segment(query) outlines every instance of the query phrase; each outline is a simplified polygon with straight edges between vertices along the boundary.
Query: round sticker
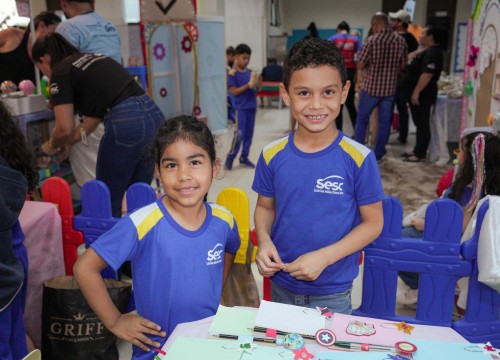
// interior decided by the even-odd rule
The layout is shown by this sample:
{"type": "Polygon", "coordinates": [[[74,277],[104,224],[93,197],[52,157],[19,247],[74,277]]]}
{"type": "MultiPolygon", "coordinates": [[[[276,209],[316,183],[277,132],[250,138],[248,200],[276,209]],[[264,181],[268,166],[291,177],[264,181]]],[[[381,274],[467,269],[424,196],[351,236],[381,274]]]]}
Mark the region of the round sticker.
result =
{"type": "Polygon", "coordinates": [[[402,341],[395,344],[396,349],[403,354],[408,354],[413,353],[417,351],[417,347],[413,344],[409,342],[402,341]]]}
{"type": "Polygon", "coordinates": [[[336,340],[336,338],[332,330],[326,329],[321,329],[316,332],[315,337],[315,338],[318,343],[319,344],[323,346],[329,346],[333,345],[336,340]]]}

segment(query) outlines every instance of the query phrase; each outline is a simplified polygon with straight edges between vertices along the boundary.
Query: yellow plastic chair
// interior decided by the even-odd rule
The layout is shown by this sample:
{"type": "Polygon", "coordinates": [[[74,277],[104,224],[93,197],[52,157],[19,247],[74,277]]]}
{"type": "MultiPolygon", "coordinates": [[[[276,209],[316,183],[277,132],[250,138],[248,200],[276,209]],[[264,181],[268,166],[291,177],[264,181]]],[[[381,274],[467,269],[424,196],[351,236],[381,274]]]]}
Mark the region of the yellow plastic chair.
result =
{"type": "Polygon", "coordinates": [[[236,254],[234,262],[243,264],[247,264],[247,254],[250,235],[250,206],[248,198],[245,192],[238,188],[231,187],[222,190],[217,197],[216,203],[225,207],[232,213],[236,221],[238,227],[241,243],[240,247],[236,254]]]}
{"type": "Polygon", "coordinates": [[[35,349],[23,358],[22,360],[40,360],[42,359],[41,355],[41,351],[39,349],[35,349]]]}

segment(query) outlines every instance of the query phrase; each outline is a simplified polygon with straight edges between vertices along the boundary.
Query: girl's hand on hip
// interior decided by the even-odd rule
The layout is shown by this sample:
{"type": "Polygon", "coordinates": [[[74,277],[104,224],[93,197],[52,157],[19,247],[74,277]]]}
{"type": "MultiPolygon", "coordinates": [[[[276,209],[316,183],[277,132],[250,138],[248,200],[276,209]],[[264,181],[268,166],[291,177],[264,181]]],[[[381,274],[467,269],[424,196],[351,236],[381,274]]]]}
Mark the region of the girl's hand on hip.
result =
{"type": "Polygon", "coordinates": [[[150,334],[162,337],[166,337],[166,332],[161,330],[161,327],[149,320],[138,315],[136,311],[125,314],[122,314],[114,326],[110,327],[109,330],[114,334],[125,341],[129,342],[145,351],[150,352],[148,345],[157,348],[158,348],[162,345],[158,342],[154,341],[144,334],[150,334]]]}

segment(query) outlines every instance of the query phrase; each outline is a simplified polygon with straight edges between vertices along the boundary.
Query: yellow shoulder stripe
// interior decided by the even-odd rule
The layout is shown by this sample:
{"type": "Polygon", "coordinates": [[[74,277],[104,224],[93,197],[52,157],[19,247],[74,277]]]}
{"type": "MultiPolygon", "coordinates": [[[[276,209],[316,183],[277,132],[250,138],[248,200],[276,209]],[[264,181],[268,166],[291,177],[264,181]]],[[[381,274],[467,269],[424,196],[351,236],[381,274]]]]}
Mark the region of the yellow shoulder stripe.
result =
{"type": "Polygon", "coordinates": [[[350,155],[359,168],[360,168],[370,151],[367,147],[366,147],[351,139],[347,137],[343,137],[339,144],[339,145],[346,153],[350,155]]]}
{"type": "Polygon", "coordinates": [[[130,215],[130,218],[133,222],[137,230],[138,238],[139,241],[143,239],[146,234],[154,227],[163,216],[163,214],[161,210],[155,202],[134,212],[134,213],[130,215]]]}
{"type": "Polygon", "coordinates": [[[234,219],[231,213],[225,208],[219,205],[212,203],[208,204],[211,206],[212,210],[212,215],[217,217],[228,223],[230,227],[230,229],[233,229],[234,225],[234,219]]]}
{"type": "Polygon", "coordinates": [[[269,144],[264,147],[263,152],[263,156],[267,166],[272,159],[272,158],[287,145],[288,141],[288,135],[284,137],[276,140],[269,144]]]}

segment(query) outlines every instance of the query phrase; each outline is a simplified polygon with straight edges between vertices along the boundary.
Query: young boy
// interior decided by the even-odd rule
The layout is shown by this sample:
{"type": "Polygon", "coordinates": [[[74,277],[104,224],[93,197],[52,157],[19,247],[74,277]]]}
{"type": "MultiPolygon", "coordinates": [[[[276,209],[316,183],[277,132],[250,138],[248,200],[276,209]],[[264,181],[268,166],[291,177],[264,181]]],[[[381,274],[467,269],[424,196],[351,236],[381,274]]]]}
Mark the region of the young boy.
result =
{"type": "Polygon", "coordinates": [[[236,47],[233,67],[230,71],[228,77],[228,90],[235,96],[236,108],[236,127],[230,151],[225,162],[225,169],[232,170],[233,166],[233,162],[239,151],[241,143],[243,143],[239,163],[250,168],[255,168],[255,166],[248,158],[254,130],[256,110],[256,90],[254,89],[258,84],[258,74],[253,72],[247,68],[251,57],[251,50],[249,46],[245,44],[240,44],[236,47]]]}
{"type": "Polygon", "coordinates": [[[359,250],[371,242],[380,234],[383,224],[382,200],[384,195],[376,159],[370,150],[347,137],[335,128],[335,121],[346,98],[350,87],[341,53],[333,43],[316,38],[300,40],[290,50],[284,62],[284,80],[281,91],[285,104],[291,107],[292,116],[299,122],[297,130],[265,146],[259,159],[252,188],[259,194],[255,214],[255,222],[259,244],[256,263],[262,276],[272,277],[272,301],[308,307],[328,307],[331,312],[351,313],[350,295],[353,281],[358,273],[359,250]]]}

